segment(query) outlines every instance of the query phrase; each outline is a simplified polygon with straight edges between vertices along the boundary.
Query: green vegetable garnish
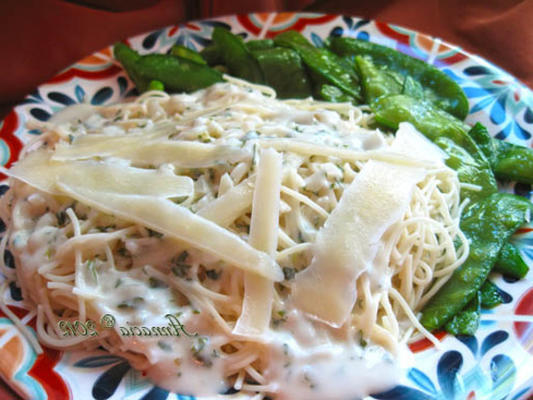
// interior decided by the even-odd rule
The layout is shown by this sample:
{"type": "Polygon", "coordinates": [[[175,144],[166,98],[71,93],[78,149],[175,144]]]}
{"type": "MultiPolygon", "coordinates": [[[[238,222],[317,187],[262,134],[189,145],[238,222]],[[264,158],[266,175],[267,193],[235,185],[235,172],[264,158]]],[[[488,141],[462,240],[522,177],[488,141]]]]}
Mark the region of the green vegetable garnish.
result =
{"type": "Polygon", "coordinates": [[[310,82],[299,55],[293,50],[285,48],[267,48],[269,49],[257,50],[252,51],[252,55],[257,61],[262,71],[266,84],[275,89],[279,98],[305,98],[312,95],[310,82]]]}
{"type": "Polygon", "coordinates": [[[447,137],[439,137],[434,142],[449,156],[445,161],[447,166],[457,171],[460,182],[479,186],[480,190],[473,190],[469,188],[461,188],[461,199],[469,198],[472,203],[498,191],[497,184],[489,165],[485,162],[475,159],[463,148],[459,146],[451,139],[447,137]]]}
{"type": "Polygon", "coordinates": [[[496,285],[495,285],[488,279],[483,285],[480,290],[481,300],[481,306],[484,308],[492,308],[500,304],[502,304],[503,300],[502,296],[496,285]]]}
{"type": "Polygon", "coordinates": [[[485,127],[478,122],[469,132],[469,134],[483,151],[485,155],[489,160],[497,178],[503,180],[511,180],[531,184],[533,183],[533,150],[524,146],[520,146],[491,137],[485,127]]]}
{"type": "Polygon", "coordinates": [[[224,63],[224,58],[219,48],[216,44],[212,43],[204,48],[200,53],[202,57],[207,63],[208,65],[213,66],[219,65],[224,63]]]}
{"type": "Polygon", "coordinates": [[[116,58],[124,67],[140,92],[148,91],[151,81],[156,80],[161,82],[166,90],[170,92],[189,92],[204,88],[218,82],[222,82],[222,74],[219,72],[206,66],[185,58],[170,55],[158,54],[139,55],[138,53],[122,43],[117,43],[114,47],[114,53],[116,58]]]}
{"type": "Polygon", "coordinates": [[[501,250],[495,265],[494,267],[494,271],[499,272],[505,275],[513,278],[520,279],[524,278],[527,274],[529,270],[528,266],[523,259],[518,248],[511,243],[506,243],[501,250]]]}
{"type": "Polygon", "coordinates": [[[370,104],[375,100],[382,96],[386,95],[401,94],[402,92],[404,80],[403,76],[396,73],[385,68],[379,68],[372,62],[370,58],[361,56],[355,56],[355,63],[358,69],[360,75],[363,88],[364,98],[366,104],[370,104]]]}
{"type": "Polygon", "coordinates": [[[148,90],[156,90],[163,91],[165,90],[164,86],[162,82],[157,80],[152,80],[149,85],[148,88],[148,90]]]}
{"type": "Polygon", "coordinates": [[[261,39],[257,40],[250,40],[246,42],[245,43],[246,47],[251,51],[264,50],[274,48],[274,41],[271,39],[261,39]]]}
{"type": "Polygon", "coordinates": [[[427,329],[433,330],[441,327],[470,302],[486,280],[499,254],[501,249],[515,231],[528,220],[532,205],[529,201],[521,197],[504,193],[495,193],[472,205],[464,214],[461,220],[460,228],[471,243],[469,256],[465,262],[454,272],[452,276],[433,298],[424,307],[420,321],[427,329]]]}
{"type": "Polygon", "coordinates": [[[212,35],[213,43],[217,46],[226,66],[228,67],[230,74],[249,81],[259,83],[263,83],[263,75],[257,62],[245,45],[243,39],[239,36],[233,34],[225,28],[215,27],[212,35]]]}
{"type": "Polygon", "coordinates": [[[343,37],[335,37],[330,40],[330,49],[338,55],[351,57],[360,56],[369,56],[375,64],[382,66],[405,77],[409,76],[421,84],[425,88],[424,97],[434,105],[462,120],[467,116],[469,110],[467,98],[457,83],[442,71],[421,60],[416,59],[393,49],[366,41],[343,37]]]}
{"type": "Polygon", "coordinates": [[[453,317],[445,326],[446,331],[455,335],[474,335],[479,326],[481,310],[481,295],[478,290],[473,299],[465,308],[455,315],[453,317]]]}
{"type": "Polygon", "coordinates": [[[354,102],[355,100],[353,97],[348,95],[338,88],[334,86],[327,84],[322,84],[318,93],[318,96],[322,99],[326,101],[335,102],[354,102]]]}
{"type": "Polygon", "coordinates": [[[183,58],[199,64],[207,64],[205,59],[203,58],[201,54],[185,46],[181,45],[175,45],[171,48],[170,53],[171,55],[183,58]]]}
{"type": "Polygon", "coordinates": [[[358,78],[354,70],[343,62],[341,58],[325,48],[316,48],[304,37],[299,32],[291,31],[287,31],[275,37],[274,41],[276,45],[290,48],[296,51],[300,56],[307,67],[315,74],[320,77],[326,82],[337,87],[347,94],[358,100],[362,99],[359,86],[358,78]]]}

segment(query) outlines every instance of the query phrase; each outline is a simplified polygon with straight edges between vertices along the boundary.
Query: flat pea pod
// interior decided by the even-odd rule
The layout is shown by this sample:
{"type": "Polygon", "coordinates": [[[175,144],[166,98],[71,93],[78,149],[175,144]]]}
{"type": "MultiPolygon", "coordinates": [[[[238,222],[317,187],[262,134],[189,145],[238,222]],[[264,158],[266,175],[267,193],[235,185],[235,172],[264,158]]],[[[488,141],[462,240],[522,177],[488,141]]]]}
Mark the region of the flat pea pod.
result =
{"type": "Polygon", "coordinates": [[[347,65],[344,60],[325,48],[316,48],[302,35],[298,32],[294,31],[287,31],[275,37],[274,41],[277,46],[286,47],[290,48],[298,52],[304,63],[308,67],[310,71],[324,79],[325,83],[335,86],[358,101],[362,100],[359,85],[358,78],[353,68],[347,65]]]}
{"type": "Polygon", "coordinates": [[[296,51],[286,48],[270,48],[266,49],[252,51],[252,54],[258,62],[263,74],[266,84],[275,89],[280,98],[305,98],[312,95],[310,80],[303,65],[300,57],[296,51]]]}
{"type": "Polygon", "coordinates": [[[258,39],[254,40],[250,40],[246,42],[245,43],[245,44],[249,51],[264,50],[274,48],[274,41],[271,39],[258,39]]]}
{"type": "Polygon", "coordinates": [[[140,59],[141,55],[131,48],[123,43],[118,42],[114,45],[113,49],[114,57],[119,61],[130,77],[135,84],[137,88],[140,92],[144,92],[143,87],[145,90],[149,87],[151,80],[159,80],[156,78],[148,80],[142,77],[137,68],[137,61],[140,59]]]}
{"type": "Polygon", "coordinates": [[[192,92],[210,86],[215,83],[223,81],[221,74],[205,65],[199,64],[183,58],[170,55],[158,54],[150,54],[142,56],[122,43],[118,43],[114,48],[115,56],[122,64],[135,84],[140,92],[148,90],[151,81],[159,81],[163,84],[165,89],[170,92],[192,92]]]}
{"type": "Polygon", "coordinates": [[[497,141],[497,148],[496,161],[493,166],[494,174],[500,179],[505,180],[516,181],[528,184],[533,184],[533,150],[529,148],[498,140],[499,139],[492,139],[497,141]]]}
{"type": "Polygon", "coordinates": [[[522,257],[519,249],[513,243],[507,242],[501,250],[493,270],[507,276],[518,279],[522,279],[527,275],[529,268],[522,257]]]}
{"type": "Polygon", "coordinates": [[[379,66],[373,63],[371,58],[367,56],[355,56],[354,60],[361,79],[365,103],[371,104],[380,97],[398,94],[403,94],[418,99],[425,99],[425,91],[421,84],[409,75],[404,76],[397,72],[388,68],[387,66],[379,66]]]}
{"type": "Polygon", "coordinates": [[[469,132],[469,134],[479,146],[489,160],[497,178],[504,180],[509,180],[516,181],[528,184],[533,184],[533,149],[526,147],[517,145],[499,140],[490,136],[486,128],[481,123],[476,123],[469,132]]]}
{"type": "Polygon", "coordinates": [[[424,98],[425,96],[424,88],[420,83],[410,76],[406,76],[404,80],[401,93],[408,96],[415,98],[424,98]]]}
{"type": "Polygon", "coordinates": [[[357,56],[355,58],[355,63],[360,76],[363,89],[364,99],[365,103],[370,104],[379,97],[389,95],[398,94],[402,93],[404,78],[397,73],[391,72],[384,68],[378,68],[369,57],[357,56]]]}
{"type": "Polygon", "coordinates": [[[347,98],[354,99],[353,97],[347,94],[339,88],[332,84],[322,76],[307,68],[307,71],[311,81],[312,89],[313,96],[318,99],[334,102],[333,98],[347,98]]]}
{"type": "Polygon", "coordinates": [[[497,286],[488,279],[482,286],[480,290],[481,300],[481,307],[488,309],[493,308],[503,303],[503,298],[497,286]]]}
{"type": "Polygon", "coordinates": [[[471,154],[477,160],[488,163],[488,161],[483,153],[471,137],[467,133],[470,127],[450,114],[434,106],[428,100],[418,99],[402,94],[397,95],[382,96],[370,105],[375,114],[375,118],[378,123],[385,126],[396,130],[401,122],[409,122],[414,125],[417,129],[432,141],[439,137],[448,137],[471,154]]]}
{"type": "Polygon", "coordinates": [[[434,143],[442,149],[449,157],[445,160],[446,165],[456,171],[460,182],[469,184],[479,186],[481,190],[474,190],[468,187],[461,187],[461,199],[470,199],[470,202],[475,202],[489,195],[498,191],[497,183],[488,163],[481,162],[473,157],[462,147],[458,145],[451,139],[444,136],[440,136],[434,140],[434,143]]]}
{"type": "Polygon", "coordinates": [[[200,54],[205,61],[206,61],[209,66],[213,66],[220,65],[224,63],[224,58],[219,48],[216,44],[212,43],[200,51],[200,54]]]}
{"type": "Polygon", "coordinates": [[[393,49],[370,42],[352,38],[340,37],[335,37],[330,39],[329,48],[335,53],[341,56],[370,56],[374,63],[387,66],[390,70],[397,72],[404,76],[410,76],[420,83],[426,89],[425,93],[425,97],[438,107],[448,112],[461,120],[465,118],[469,110],[468,102],[464,93],[457,83],[445,73],[421,60],[416,59],[393,49]]]}
{"type": "Polygon", "coordinates": [[[215,27],[212,36],[213,43],[217,46],[224,60],[224,64],[228,67],[230,74],[249,81],[259,83],[263,83],[263,76],[260,68],[256,60],[246,46],[243,40],[240,36],[235,35],[228,30],[220,27],[215,27]]]}
{"type": "Polygon", "coordinates": [[[170,50],[170,54],[176,56],[190,60],[190,61],[205,65],[207,63],[200,53],[199,53],[194,50],[182,45],[174,45],[170,50]]]}
{"type": "Polygon", "coordinates": [[[355,100],[354,98],[348,95],[335,86],[330,85],[326,84],[322,84],[318,93],[318,96],[322,99],[326,101],[333,102],[354,102],[355,100]]]}
{"type": "Polygon", "coordinates": [[[485,126],[478,122],[468,131],[469,136],[474,140],[487,159],[491,165],[491,168],[495,164],[496,160],[496,155],[497,151],[496,147],[496,143],[493,139],[489,134],[485,126]]]}
{"type": "Polygon", "coordinates": [[[463,214],[460,225],[462,231],[470,242],[470,252],[466,261],[456,270],[445,284],[428,302],[423,309],[420,321],[427,329],[432,330],[440,328],[467,305],[473,298],[486,280],[503,246],[514,232],[528,220],[533,205],[526,199],[519,196],[497,192],[475,203],[463,214]]]}
{"type": "Polygon", "coordinates": [[[479,327],[481,312],[481,291],[478,291],[472,300],[466,305],[464,309],[452,317],[452,319],[446,323],[445,328],[446,331],[454,335],[466,335],[473,336],[479,327]]]}

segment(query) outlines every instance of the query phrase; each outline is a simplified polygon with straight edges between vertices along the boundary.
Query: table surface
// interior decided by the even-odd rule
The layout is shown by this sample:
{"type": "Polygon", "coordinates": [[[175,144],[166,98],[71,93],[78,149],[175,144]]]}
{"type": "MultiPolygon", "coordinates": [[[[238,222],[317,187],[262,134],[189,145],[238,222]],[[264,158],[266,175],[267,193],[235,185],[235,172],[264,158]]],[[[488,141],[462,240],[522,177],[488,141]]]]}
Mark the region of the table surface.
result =
{"type": "Polygon", "coordinates": [[[4,59],[0,66],[0,119],[28,93],[62,69],[89,54],[118,40],[163,26],[179,23],[188,19],[227,14],[257,11],[307,10],[354,15],[402,25],[429,34],[458,45],[495,63],[533,88],[533,30],[530,25],[530,20],[533,15],[533,0],[375,0],[371,1],[355,0],[256,0],[252,2],[245,0],[67,0],[1,0],[0,5],[0,14],[4,17],[0,26],[0,52],[4,59]]]}
{"type": "MultiPolygon", "coordinates": [[[[219,15],[260,11],[291,11],[302,10],[353,15],[401,25],[429,34],[458,45],[495,63],[529,86],[533,88],[533,30],[530,25],[533,14],[533,0],[348,0],[256,0],[252,2],[244,0],[68,0],[1,0],[0,13],[3,17],[0,26],[0,52],[3,56],[3,61],[0,65],[0,119],[27,94],[62,69],[89,54],[109,44],[133,35],[160,27],[179,23],[187,20],[219,15]]],[[[0,399],[18,398],[0,382],[0,399]]]]}

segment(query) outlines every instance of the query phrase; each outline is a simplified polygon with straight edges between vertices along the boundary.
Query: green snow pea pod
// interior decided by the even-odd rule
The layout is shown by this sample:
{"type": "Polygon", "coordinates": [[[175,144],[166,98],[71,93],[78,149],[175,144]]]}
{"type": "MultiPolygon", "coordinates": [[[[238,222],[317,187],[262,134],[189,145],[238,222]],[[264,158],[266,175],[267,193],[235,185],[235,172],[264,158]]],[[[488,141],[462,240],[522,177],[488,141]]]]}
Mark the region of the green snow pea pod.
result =
{"type": "Polygon", "coordinates": [[[258,62],[263,74],[266,84],[275,89],[280,98],[305,98],[312,95],[310,80],[301,61],[301,59],[297,52],[291,49],[278,47],[279,48],[272,48],[252,51],[252,54],[258,62]]]}
{"type": "Polygon", "coordinates": [[[507,242],[503,247],[500,252],[499,256],[493,269],[495,271],[514,278],[520,279],[524,278],[527,274],[529,270],[528,266],[525,262],[522,257],[519,249],[514,244],[507,242]]]}
{"type": "Polygon", "coordinates": [[[503,299],[497,286],[488,279],[482,286],[480,290],[481,298],[481,306],[488,309],[496,307],[498,305],[503,303],[503,299]]]}
{"type": "Polygon", "coordinates": [[[224,63],[224,58],[219,48],[216,44],[212,43],[200,51],[200,54],[205,61],[206,61],[209,66],[213,66],[220,65],[224,63]]]}
{"type": "Polygon", "coordinates": [[[187,59],[194,62],[201,64],[207,64],[205,59],[199,53],[194,50],[182,45],[173,45],[170,51],[170,54],[176,56],[187,59]]]}
{"type": "Polygon", "coordinates": [[[271,39],[259,39],[255,40],[250,40],[246,42],[245,43],[246,47],[251,51],[262,50],[274,48],[274,41],[271,39]]]}
{"type": "Polygon", "coordinates": [[[494,172],[499,179],[516,181],[529,184],[533,184],[533,150],[529,148],[498,140],[499,139],[493,139],[497,143],[496,147],[497,151],[495,164],[493,166],[494,172]]]}
{"type": "Polygon", "coordinates": [[[479,146],[489,160],[497,178],[504,180],[511,180],[530,184],[533,183],[533,149],[526,147],[517,145],[499,140],[490,136],[486,128],[481,123],[476,123],[469,132],[469,134],[479,146]]]}
{"type": "Polygon", "coordinates": [[[467,133],[470,127],[450,114],[436,107],[430,102],[426,100],[413,98],[407,95],[399,94],[401,95],[382,96],[370,105],[375,114],[376,121],[385,126],[393,129],[397,129],[400,122],[409,122],[414,125],[417,129],[432,141],[441,136],[448,137],[471,154],[474,159],[488,163],[487,159],[474,141],[467,133]]]}
{"type": "Polygon", "coordinates": [[[338,87],[326,84],[322,84],[318,93],[317,92],[317,96],[326,101],[333,102],[354,102],[355,100],[354,98],[348,95],[338,88],[338,87]]]}
{"type": "Polygon", "coordinates": [[[408,75],[404,76],[386,66],[381,66],[374,64],[369,56],[355,56],[354,60],[362,82],[365,103],[370,104],[378,98],[382,96],[386,96],[398,94],[404,94],[413,98],[422,99],[426,98],[424,89],[420,83],[408,75]]]}
{"type": "Polygon", "coordinates": [[[137,62],[142,56],[128,46],[124,44],[119,42],[114,45],[113,50],[114,56],[121,64],[137,87],[140,92],[143,92],[150,84],[151,80],[159,80],[155,78],[148,80],[140,75],[140,73],[137,68],[137,62]],[[142,86],[144,90],[141,89],[142,86]]]}
{"type": "Polygon", "coordinates": [[[414,98],[418,98],[423,99],[425,96],[424,88],[420,83],[410,76],[406,76],[404,80],[401,93],[414,98]]]}
{"type": "Polygon", "coordinates": [[[246,46],[243,40],[240,36],[235,35],[228,30],[220,27],[215,27],[212,36],[213,43],[217,46],[224,60],[224,64],[228,67],[230,74],[249,81],[259,83],[263,83],[263,75],[258,63],[246,46]]]}
{"type": "Polygon", "coordinates": [[[489,134],[485,126],[478,122],[468,131],[469,136],[471,136],[492,166],[495,164],[497,151],[496,147],[496,143],[493,139],[489,134]]]}
{"type": "Polygon", "coordinates": [[[335,37],[330,39],[329,48],[335,53],[341,56],[370,56],[375,64],[385,66],[389,69],[398,73],[405,77],[410,76],[421,84],[425,88],[424,95],[426,99],[430,101],[438,107],[448,112],[461,120],[465,118],[469,110],[467,98],[462,90],[456,82],[445,73],[421,60],[416,59],[407,55],[390,48],[366,41],[351,38],[341,37],[335,37]]]}
{"type": "Polygon", "coordinates": [[[462,147],[458,145],[451,139],[444,136],[440,136],[434,140],[434,143],[440,147],[448,156],[445,162],[447,166],[457,171],[460,183],[466,183],[479,186],[482,190],[473,190],[469,188],[461,188],[461,200],[469,198],[471,203],[479,200],[489,195],[498,191],[497,183],[490,167],[487,162],[482,162],[474,158],[462,147]]]}
{"type": "Polygon", "coordinates": [[[441,327],[460,311],[472,300],[487,278],[503,246],[514,232],[528,220],[532,205],[528,200],[519,196],[497,192],[473,204],[462,216],[460,226],[462,231],[470,242],[470,252],[466,261],[455,271],[447,282],[423,308],[420,322],[430,331],[441,327]]]}
{"type": "Polygon", "coordinates": [[[370,58],[361,56],[355,56],[355,63],[359,72],[363,89],[364,99],[365,103],[370,104],[379,97],[387,95],[400,94],[402,93],[404,78],[395,72],[390,71],[385,68],[379,68],[372,62],[370,58]]]}
{"type": "Polygon", "coordinates": [[[465,307],[465,308],[455,315],[445,324],[445,330],[450,333],[456,335],[466,335],[473,336],[479,327],[481,312],[481,294],[479,290],[474,297],[465,307]]]}
{"type": "Polygon", "coordinates": [[[219,72],[204,65],[183,58],[170,55],[160,54],[150,54],[142,56],[122,43],[119,43],[114,46],[114,53],[116,58],[124,67],[140,92],[146,91],[150,86],[150,82],[155,80],[161,82],[166,90],[170,92],[189,92],[204,88],[218,82],[223,81],[222,76],[219,72]]]}
{"type": "Polygon", "coordinates": [[[323,83],[326,83],[337,87],[347,94],[359,101],[362,99],[357,75],[354,69],[341,58],[325,48],[316,48],[302,35],[298,32],[294,31],[287,31],[275,37],[274,41],[277,46],[286,47],[293,49],[298,53],[309,70],[324,80],[318,87],[319,91],[323,83]]]}

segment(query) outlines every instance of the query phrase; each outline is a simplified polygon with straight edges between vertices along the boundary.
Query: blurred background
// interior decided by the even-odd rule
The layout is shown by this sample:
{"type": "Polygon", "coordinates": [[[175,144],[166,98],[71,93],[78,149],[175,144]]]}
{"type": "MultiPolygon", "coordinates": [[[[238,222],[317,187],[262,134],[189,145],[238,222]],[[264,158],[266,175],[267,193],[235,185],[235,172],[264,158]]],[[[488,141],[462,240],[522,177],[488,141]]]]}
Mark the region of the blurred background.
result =
{"type": "Polygon", "coordinates": [[[142,32],[188,20],[227,14],[260,11],[292,11],[299,10],[348,14],[402,25],[441,38],[482,56],[503,68],[531,87],[533,86],[533,29],[530,22],[533,12],[533,0],[314,0],[69,0],[1,0],[0,5],[2,20],[0,27],[0,52],[3,60],[0,64],[0,119],[14,105],[41,83],[49,79],[62,69],[89,54],[114,42],[142,32]]]}

